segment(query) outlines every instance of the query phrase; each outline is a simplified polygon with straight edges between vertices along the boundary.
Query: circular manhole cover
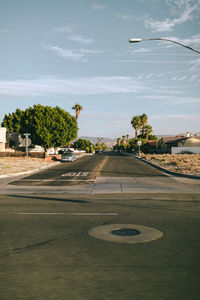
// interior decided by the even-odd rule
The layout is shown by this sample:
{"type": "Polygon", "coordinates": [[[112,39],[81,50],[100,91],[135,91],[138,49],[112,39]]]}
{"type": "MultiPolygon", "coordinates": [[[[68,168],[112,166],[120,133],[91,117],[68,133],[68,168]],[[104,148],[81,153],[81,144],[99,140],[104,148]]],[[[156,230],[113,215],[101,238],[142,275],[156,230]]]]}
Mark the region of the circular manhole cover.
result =
{"type": "Polygon", "coordinates": [[[147,242],[161,238],[163,236],[163,232],[155,228],[141,225],[133,224],[110,224],[108,225],[104,225],[93,228],[89,231],[89,235],[96,238],[105,240],[107,241],[123,243],[142,243],[147,242]]]}
{"type": "Polygon", "coordinates": [[[118,236],[135,236],[141,233],[138,230],[130,228],[123,228],[121,229],[116,229],[111,231],[111,234],[118,236]]]}

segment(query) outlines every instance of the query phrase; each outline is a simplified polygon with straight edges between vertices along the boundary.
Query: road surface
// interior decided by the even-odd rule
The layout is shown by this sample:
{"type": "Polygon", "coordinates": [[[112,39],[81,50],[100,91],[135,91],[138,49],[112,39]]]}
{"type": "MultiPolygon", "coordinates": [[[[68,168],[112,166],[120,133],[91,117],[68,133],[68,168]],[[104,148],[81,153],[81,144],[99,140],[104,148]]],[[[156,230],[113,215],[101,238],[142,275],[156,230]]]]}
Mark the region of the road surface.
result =
{"type": "Polygon", "coordinates": [[[191,180],[169,176],[158,170],[131,156],[127,156],[112,152],[99,155],[85,156],[73,163],[62,163],[52,168],[41,171],[29,176],[8,180],[11,183],[5,188],[10,192],[20,190],[27,186],[29,192],[36,190],[36,186],[40,190],[54,190],[65,190],[69,192],[94,194],[97,193],[111,193],[154,192],[195,192],[200,191],[199,182],[198,180],[191,180]]]}
{"type": "Polygon", "coordinates": [[[50,169],[25,177],[9,179],[10,184],[6,184],[5,180],[1,181],[0,198],[0,238],[1,242],[0,253],[0,298],[4,300],[54,299],[65,300],[119,300],[123,299],[130,300],[140,299],[144,300],[199,299],[200,289],[199,282],[200,278],[199,257],[200,201],[199,180],[180,179],[170,177],[134,158],[112,153],[81,158],[77,163],[64,163],[50,169]],[[159,230],[162,234],[159,238],[146,242],[132,244],[122,242],[123,238],[117,242],[109,241],[103,238],[97,238],[90,235],[90,231],[103,226],[115,226],[126,227],[132,225],[137,228],[141,226],[159,230]]]}

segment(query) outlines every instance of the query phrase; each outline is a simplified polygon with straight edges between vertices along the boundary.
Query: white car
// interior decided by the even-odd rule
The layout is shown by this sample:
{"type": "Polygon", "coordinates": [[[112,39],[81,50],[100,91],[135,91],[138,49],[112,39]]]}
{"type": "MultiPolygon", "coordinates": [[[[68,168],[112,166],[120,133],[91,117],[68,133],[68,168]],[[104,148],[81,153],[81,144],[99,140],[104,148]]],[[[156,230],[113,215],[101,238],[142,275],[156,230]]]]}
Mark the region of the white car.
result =
{"type": "Polygon", "coordinates": [[[72,152],[66,152],[64,153],[63,153],[61,158],[61,162],[72,162],[76,161],[76,157],[74,153],[72,152]]]}

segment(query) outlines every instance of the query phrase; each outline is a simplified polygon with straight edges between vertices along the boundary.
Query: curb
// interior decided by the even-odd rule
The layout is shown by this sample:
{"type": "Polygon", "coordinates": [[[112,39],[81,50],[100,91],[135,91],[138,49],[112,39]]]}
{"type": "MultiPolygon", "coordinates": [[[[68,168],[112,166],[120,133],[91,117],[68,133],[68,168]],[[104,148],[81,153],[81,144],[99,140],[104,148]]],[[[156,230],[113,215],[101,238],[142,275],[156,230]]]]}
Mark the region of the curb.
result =
{"type": "Polygon", "coordinates": [[[124,154],[130,156],[131,156],[137,159],[142,161],[147,164],[163,172],[176,177],[180,177],[192,179],[200,179],[200,176],[185,174],[183,174],[171,171],[156,165],[148,161],[147,161],[144,159],[132,154],[124,154]]]}

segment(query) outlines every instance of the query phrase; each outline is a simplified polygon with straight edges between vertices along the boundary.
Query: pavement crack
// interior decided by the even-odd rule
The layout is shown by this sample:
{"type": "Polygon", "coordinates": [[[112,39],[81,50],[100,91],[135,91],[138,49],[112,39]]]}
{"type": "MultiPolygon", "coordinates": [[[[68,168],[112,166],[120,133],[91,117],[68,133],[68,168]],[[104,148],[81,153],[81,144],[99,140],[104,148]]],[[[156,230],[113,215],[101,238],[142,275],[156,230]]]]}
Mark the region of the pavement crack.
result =
{"type": "Polygon", "coordinates": [[[22,247],[12,249],[12,251],[17,252],[25,251],[31,249],[37,248],[50,243],[56,239],[50,239],[39,243],[38,243],[31,245],[29,245],[22,247]]]}

